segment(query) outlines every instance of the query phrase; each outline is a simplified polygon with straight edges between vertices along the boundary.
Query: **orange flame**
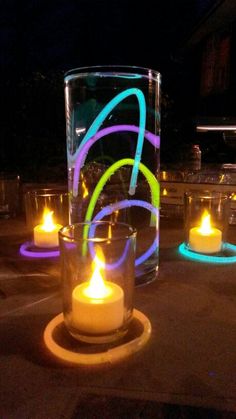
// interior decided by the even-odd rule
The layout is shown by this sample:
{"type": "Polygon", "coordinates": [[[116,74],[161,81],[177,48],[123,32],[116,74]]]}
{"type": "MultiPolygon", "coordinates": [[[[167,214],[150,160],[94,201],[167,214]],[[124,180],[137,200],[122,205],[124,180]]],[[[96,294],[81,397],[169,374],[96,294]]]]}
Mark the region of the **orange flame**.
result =
{"type": "Polygon", "coordinates": [[[208,235],[212,233],[211,218],[211,217],[207,210],[204,210],[204,212],[201,219],[201,223],[200,225],[199,232],[203,235],[208,235]]]}

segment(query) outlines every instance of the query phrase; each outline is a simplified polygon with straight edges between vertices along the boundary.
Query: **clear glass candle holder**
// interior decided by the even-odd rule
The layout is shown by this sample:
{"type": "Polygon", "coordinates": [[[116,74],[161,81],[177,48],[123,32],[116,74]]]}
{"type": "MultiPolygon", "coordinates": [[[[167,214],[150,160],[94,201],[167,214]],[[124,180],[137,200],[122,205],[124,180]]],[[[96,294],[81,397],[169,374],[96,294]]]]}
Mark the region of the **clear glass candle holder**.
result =
{"type": "Polygon", "coordinates": [[[105,343],[115,341],[124,335],[132,318],[133,304],[136,230],[125,223],[100,222],[78,223],[64,227],[59,233],[63,291],[63,310],[65,325],[72,336],[79,340],[91,343],[105,343]]]}
{"type": "Polygon", "coordinates": [[[229,195],[218,192],[200,191],[185,192],[185,245],[188,250],[203,254],[211,254],[220,253],[227,238],[227,232],[229,220],[229,211],[230,199],[229,195]]]}
{"type": "Polygon", "coordinates": [[[70,215],[72,223],[97,221],[105,219],[112,221],[125,222],[135,227],[138,231],[136,252],[137,256],[135,268],[136,285],[143,285],[156,279],[158,272],[159,240],[159,204],[160,200],[159,183],[160,131],[160,95],[161,75],[156,71],[144,68],[124,66],[97,66],[71,70],[65,76],[65,96],[68,172],[68,186],[70,194],[70,215]]]}
{"type": "Polygon", "coordinates": [[[36,247],[43,248],[50,248],[57,247],[59,244],[58,231],[64,226],[68,224],[69,216],[69,194],[64,188],[59,189],[45,189],[31,190],[25,193],[26,224],[29,231],[33,232],[33,243],[36,247]]]}

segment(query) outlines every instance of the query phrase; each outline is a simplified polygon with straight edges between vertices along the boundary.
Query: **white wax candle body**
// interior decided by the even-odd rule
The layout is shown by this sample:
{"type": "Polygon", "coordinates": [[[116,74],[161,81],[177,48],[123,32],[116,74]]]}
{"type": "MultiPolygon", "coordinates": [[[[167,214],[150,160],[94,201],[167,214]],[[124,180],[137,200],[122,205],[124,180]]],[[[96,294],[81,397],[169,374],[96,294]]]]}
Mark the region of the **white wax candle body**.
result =
{"type": "Polygon", "coordinates": [[[111,282],[105,282],[105,286],[109,288],[109,294],[102,298],[92,298],[85,294],[89,286],[89,282],[86,282],[79,285],[73,290],[72,297],[72,310],[73,322],[75,326],[79,331],[90,334],[103,334],[111,332],[119,328],[123,325],[124,317],[124,294],[121,287],[111,282]]]}
{"type": "Polygon", "coordinates": [[[35,226],[34,229],[34,242],[35,246],[43,248],[49,248],[56,247],[59,245],[58,232],[62,227],[62,225],[56,223],[52,231],[45,231],[45,230],[42,224],[35,226]]]}
{"type": "Polygon", "coordinates": [[[204,234],[200,231],[199,227],[194,227],[190,229],[189,236],[189,246],[192,250],[197,252],[200,253],[209,253],[209,254],[218,252],[221,250],[222,242],[222,233],[219,229],[215,228],[211,228],[211,229],[210,233],[206,234],[204,234]]]}

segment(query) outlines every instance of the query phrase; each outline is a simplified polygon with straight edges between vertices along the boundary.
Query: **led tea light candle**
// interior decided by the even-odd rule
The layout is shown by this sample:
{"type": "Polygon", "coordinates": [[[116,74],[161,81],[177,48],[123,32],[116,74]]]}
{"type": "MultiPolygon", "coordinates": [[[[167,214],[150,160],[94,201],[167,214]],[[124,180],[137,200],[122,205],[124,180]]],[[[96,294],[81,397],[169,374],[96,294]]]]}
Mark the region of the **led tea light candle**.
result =
{"type": "Polygon", "coordinates": [[[200,226],[191,228],[189,232],[189,245],[190,249],[196,252],[201,253],[209,253],[209,254],[218,252],[221,250],[222,242],[222,234],[221,230],[211,227],[210,214],[205,210],[202,217],[200,226]]]}
{"type": "Polygon", "coordinates": [[[72,312],[73,322],[76,328],[82,332],[95,335],[98,334],[108,333],[120,328],[123,324],[124,318],[124,293],[121,287],[118,285],[109,281],[104,280],[100,271],[101,269],[101,262],[96,255],[94,262],[95,268],[90,281],[85,282],[75,287],[72,294],[72,312]]]}
{"type": "Polygon", "coordinates": [[[133,308],[134,272],[135,248],[136,230],[124,223],[105,222],[89,222],[89,238],[84,238],[84,230],[88,223],[71,224],[61,229],[59,233],[63,289],[63,312],[50,321],[44,332],[44,342],[51,353],[61,360],[78,365],[86,365],[113,364],[140,350],[147,342],[151,334],[151,325],[148,319],[144,314],[133,308]],[[76,339],[93,345],[92,350],[87,352],[84,347],[77,344],[73,347],[71,338],[69,342],[69,350],[66,334],[62,340],[58,337],[60,333],[54,333],[56,329],[58,332],[64,325],[72,336],[76,339]],[[110,347],[100,347],[96,344],[106,344],[111,342],[115,343],[110,347]],[[83,255],[83,243],[87,241],[87,251],[83,255]],[[131,332],[124,341],[120,340],[131,328],[131,332]],[[103,256],[106,252],[106,264],[103,256]],[[121,257],[121,253],[125,253],[125,258],[121,257]],[[109,275],[109,280],[106,280],[106,275],[109,275]],[[80,284],[76,281],[85,281],[80,284]],[[135,319],[135,323],[130,320],[135,319]]]}
{"type": "Polygon", "coordinates": [[[53,212],[54,211],[51,211],[47,208],[44,209],[43,219],[43,223],[38,225],[37,224],[34,228],[34,245],[38,247],[44,248],[48,248],[57,247],[58,245],[58,232],[62,227],[62,225],[58,224],[54,224],[53,217],[52,218],[53,212]]]}

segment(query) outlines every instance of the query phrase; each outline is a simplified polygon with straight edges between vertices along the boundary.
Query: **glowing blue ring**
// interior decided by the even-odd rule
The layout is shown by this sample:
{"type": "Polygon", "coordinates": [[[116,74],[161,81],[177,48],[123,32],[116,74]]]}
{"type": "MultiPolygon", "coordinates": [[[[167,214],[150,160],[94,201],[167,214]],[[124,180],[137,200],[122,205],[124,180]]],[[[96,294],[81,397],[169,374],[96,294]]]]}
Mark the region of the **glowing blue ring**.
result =
{"type": "MultiPolygon", "coordinates": [[[[225,264],[236,263],[236,256],[212,256],[199,253],[195,253],[192,251],[187,249],[184,243],[182,243],[179,247],[178,249],[181,255],[182,255],[192,260],[200,262],[210,263],[221,264],[225,264]]],[[[224,250],[227,250],[232,251],[236,253],[236,246],[229,243],[225,243],[223,247],[224,250]]]]}
{"type": "Polygon", "coordinates": [[[24,256],[34,258],[46,258],[59,257],[60,253],[59,250],[38,251],[28,250],[34,245],[30,242],[24,242],[20,247],[19,251],[22,256],[24,256]]]}
{"type": "MultiPolygon", "coordinates": [[[[104,217],[108,215],[111,215],[114,211],[122,209],[133,206],[137,206],[142,207],[146,209],[155,214],[158,219],[159,210],[149,203],[145,201],[139,200],[124,200],[107,206],[97,213],[92,222],[99,221],[104,217]]],[[[154,252],[159,245],[159,239],[160,238],[156,237],[152,244],[146,252],[140,256],[135,260],[135,267],[141,264],[149,258],[154,252]]],[[[106,270],[114,269],[114,265],[122,263],[121,259],[125,257],[125,249],[123,254],[119,260],[113,264],[106,264],[106,270]]],[[[91,227],[89,233],[89,238],[94,238],[95,226],[91,227]]],[[[93,243],[89,242],[89,247],[92,255],[95,256],[95,253],[93,247],[93,243]]]]}
{"type": "Polygon", "coordinates": [[[236,253],[236,245],[235,245],[228,243],[224,243],[223,248],[224,250],[228,250],[236,253]]]}

